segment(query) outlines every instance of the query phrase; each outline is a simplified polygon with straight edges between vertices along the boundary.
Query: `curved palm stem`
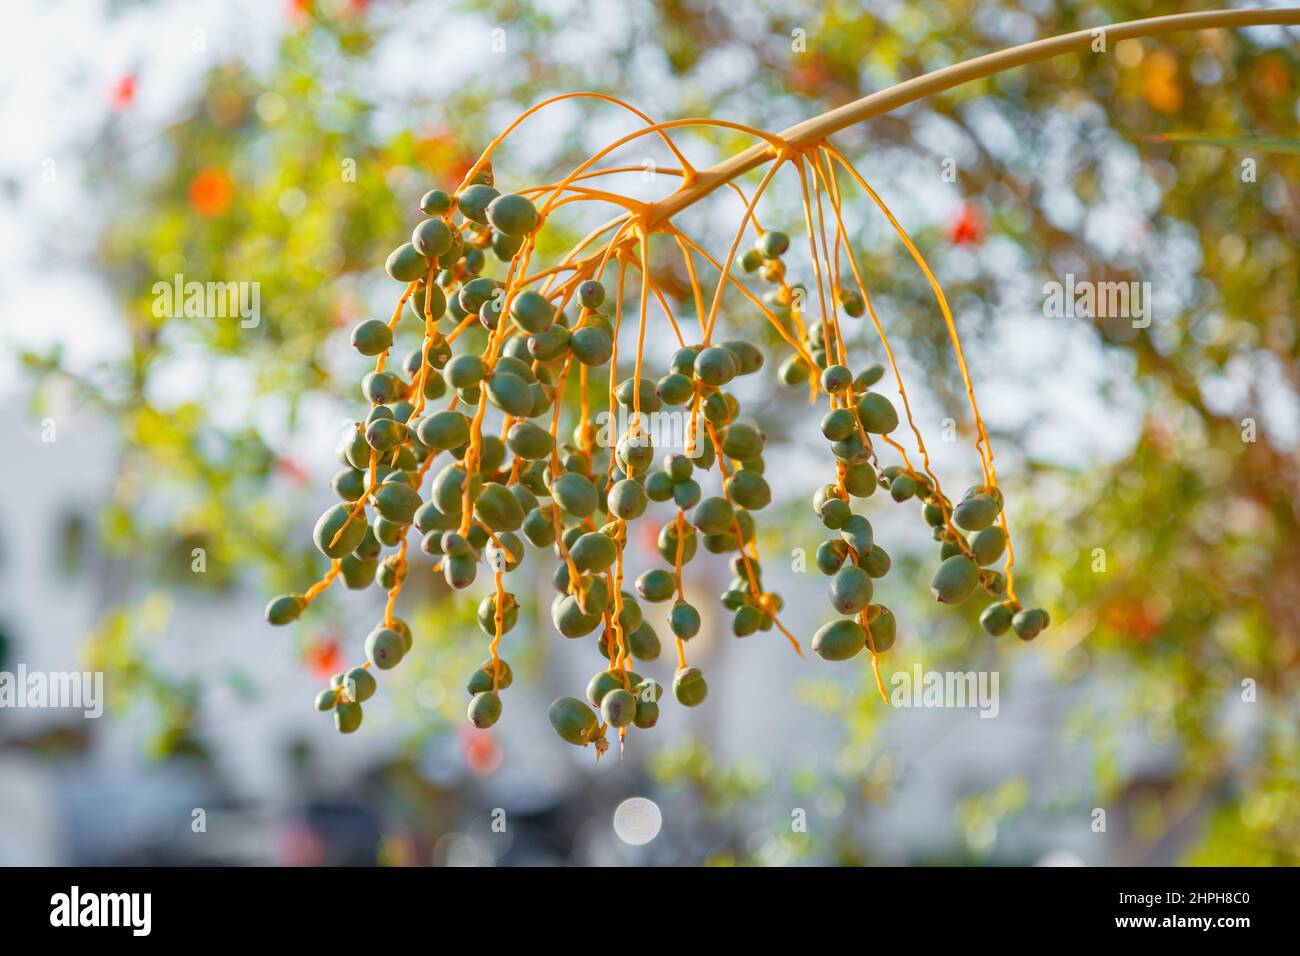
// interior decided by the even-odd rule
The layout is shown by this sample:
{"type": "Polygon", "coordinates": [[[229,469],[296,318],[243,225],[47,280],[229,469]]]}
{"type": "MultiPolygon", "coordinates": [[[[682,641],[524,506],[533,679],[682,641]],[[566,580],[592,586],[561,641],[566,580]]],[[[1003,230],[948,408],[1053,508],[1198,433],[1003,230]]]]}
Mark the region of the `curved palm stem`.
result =
{"type": "MultiPolygon", "coordinates": [[[[1123,40],[1193,30],[1271,25],[1300,25],[1300,8],[1278,8],[1195,12],[1148,18],[1091,28],[1026,43],[949,66],[900,83],[790,127],[777,135],[790,149],[797,150],[812,146],[834,133],[907,104],[976,79],[1061,54],[1089,50],[1101,35],[1108,47],[1123,40]]],[[[674,193],[647,207],[646,216],[651,226],[666,220],[702,197],[779,155],[776,147],[760,143],[712,167],[701,171],[674,193]]]]}

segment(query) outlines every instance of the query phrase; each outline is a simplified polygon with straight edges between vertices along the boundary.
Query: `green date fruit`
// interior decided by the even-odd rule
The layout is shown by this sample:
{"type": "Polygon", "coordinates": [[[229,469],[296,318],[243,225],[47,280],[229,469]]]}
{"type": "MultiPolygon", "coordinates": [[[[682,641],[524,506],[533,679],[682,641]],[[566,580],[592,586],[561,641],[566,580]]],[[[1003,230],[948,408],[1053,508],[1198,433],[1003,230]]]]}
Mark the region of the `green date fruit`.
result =
{"type": "Polygon", "coordinates": [[[673,686],[674,695],[678,702],[684,706],[691,707],[697,706],[703,702],[707,695],[708,687],[703,673],[697,667],[689,666],[677,670],[674,675],[673,686]]]}
{"type": "Polygon", "coordinates": [[[548,711],[548,720],[555,731],[565,741],[578,746],[585,746],[597,738],[599,727],[599,722],[596,715],[586,703],[571,697],[561,697],[553,702],[548,711]]]}
{"type": "Polygon", "coordinates": [[[857,654],[866,646],[866,633],[856,620],[842,619],[825,624],[813,636],[812,649],[825,660],[840,661],[849,659],[857,654]]]}
{"type": "Polygon", "coordinates": [[[979,582],[979,566],[967,556],[958,554],[948,558],[942,562],[932,578],[931,593],[938,602],[946,604],[959,604],[968,598],[974,591],[979,582]]]}

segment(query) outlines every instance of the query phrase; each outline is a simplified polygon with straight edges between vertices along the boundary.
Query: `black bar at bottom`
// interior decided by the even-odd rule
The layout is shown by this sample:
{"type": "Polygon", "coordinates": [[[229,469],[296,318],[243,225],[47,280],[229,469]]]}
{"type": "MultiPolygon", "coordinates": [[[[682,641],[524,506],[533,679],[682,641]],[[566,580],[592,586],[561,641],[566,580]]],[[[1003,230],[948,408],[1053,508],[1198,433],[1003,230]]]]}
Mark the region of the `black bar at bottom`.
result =
{"type": "Polygon", "coordinates": [[[1228,942],[1259,930],[1277,934],[1293,924],[1299,879],[1295,870],[1236,869],[928,868],[736,870],[344,869],[101,869],[1,869],[0,911],[10,940],[31,935],[162,939],[169,941],[214,940],[276,926],[307,943],[378,930],[417,933],[432,945],[479,932],[494,945],[516,932],[533,942],[598,925],[610,918],[634,932],[666,929],[659,920],[675,912],[693,926],[725,932],[732,943],[750,933],[768,937],[775,921],[826,929],[828,920],[847,919],[878,942],[923,930],[926,940],[1027,939],[1105,937],[1178,938],[1194,935],[1228,942]]]}

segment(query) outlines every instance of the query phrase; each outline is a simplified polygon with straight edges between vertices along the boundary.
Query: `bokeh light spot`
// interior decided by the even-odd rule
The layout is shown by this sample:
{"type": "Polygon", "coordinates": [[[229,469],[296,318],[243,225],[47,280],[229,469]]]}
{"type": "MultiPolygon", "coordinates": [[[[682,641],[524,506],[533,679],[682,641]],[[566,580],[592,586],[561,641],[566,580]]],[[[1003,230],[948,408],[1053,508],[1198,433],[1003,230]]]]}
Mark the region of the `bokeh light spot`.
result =
{"type": "Polygon", "coordinates": [[[662,824],[662,813],[656,803],[644,797],[635,797],[625,800],[616,808],[613,819],[613,827],[617,836],[625,843],[635,846],[643,845],[654,839],[660,831],[662,824]]]}

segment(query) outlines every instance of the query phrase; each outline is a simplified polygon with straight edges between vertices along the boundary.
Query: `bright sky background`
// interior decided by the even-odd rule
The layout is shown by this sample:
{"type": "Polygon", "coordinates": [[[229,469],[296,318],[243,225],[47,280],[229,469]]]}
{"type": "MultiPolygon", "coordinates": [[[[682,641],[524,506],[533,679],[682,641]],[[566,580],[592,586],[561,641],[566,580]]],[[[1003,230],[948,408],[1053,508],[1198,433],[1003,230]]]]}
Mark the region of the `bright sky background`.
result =
{"type": "Polygon", "coordinates": [[[19,213],[0,216],[0,395],[11,394],[21,386],[14,373],[12,346],[44,346],[61,340],[74,355],[89,357],[120,346],[111,318],[114,307],[102,282],[84,270],[84,257],[94,241],[99,224],[87,219],[82,154],[110,108],[115,83],[126,74],[137,75],[135,101],[119,118],[120,134],[143,152],[150,150],[155,130],[173,116],[210,63],[234,51],[256,62],[270,57],[284,21],[283,4],[264,0],[197,0],[193,2],[124,4],[108,18],[101,3],[12,0],[5,5],[6,28],[0,31],[0,187],[19,213]],[[199,39],[207,49],[194,51],[199,39]]]}

